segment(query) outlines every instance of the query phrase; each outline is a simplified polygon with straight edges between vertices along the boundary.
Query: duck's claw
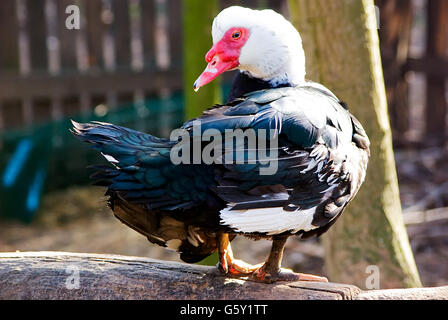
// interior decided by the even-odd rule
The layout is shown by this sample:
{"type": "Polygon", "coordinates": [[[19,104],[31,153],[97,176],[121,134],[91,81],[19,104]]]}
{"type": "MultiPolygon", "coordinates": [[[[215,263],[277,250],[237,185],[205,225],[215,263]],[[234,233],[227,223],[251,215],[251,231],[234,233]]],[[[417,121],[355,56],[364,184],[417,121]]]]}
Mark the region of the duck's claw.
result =
{"type": "Polygon", "coordinates": [[[299,273],[295,273],[291,270],[282,268],[276,271],[267,271],[264,265],[257,270],[253,272],[252,277],[256,281],[267,283],[273,283],[277,281],[305,281],[324,282],[328,282],[328,278],[309,274],[299,273]]]}

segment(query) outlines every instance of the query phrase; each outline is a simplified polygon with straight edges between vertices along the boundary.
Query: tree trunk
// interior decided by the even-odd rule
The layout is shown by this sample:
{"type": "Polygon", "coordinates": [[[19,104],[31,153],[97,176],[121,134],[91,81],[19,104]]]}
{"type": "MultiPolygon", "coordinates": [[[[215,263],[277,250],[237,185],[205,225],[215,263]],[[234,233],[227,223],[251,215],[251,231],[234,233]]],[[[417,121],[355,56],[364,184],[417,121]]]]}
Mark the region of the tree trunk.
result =
{"type": "Polygon", "coordinates": [[[392,145],[392,141],[381,62],[374,4],[372,0],[289,0],[290,10],[294,24],[301,33],[307,57],[308,78],[323,84],[331,90],[342,100],[347,102],[352,113],[360,120],[371,140],[371,157],[365,183],[359,193],[343,215],[323,238],[326,251],[326,268],[331,281],[351,283],[363,288],[368,285],[370,270],[379,270],[380,288],[396,288],[422,286],[418,273],[403,221],[392,145]]]}
{"type": "Polygon", "coordinates": [[[196,92],[193,91],[193,84],[198,77],[206,67],[205,56],[208,51],[212,46],[211,28],[213,20],[218,12],[218,0],[212,0],[204,1],[200,0],[191,0],[187,1],[182,1],[184,18],[183,26],[184,34],[184,77],[185,111],[185,118],[190,119],[198,116],[206,109],[221,101],[220,86],[220,82],[218,78],[196,92]]]}

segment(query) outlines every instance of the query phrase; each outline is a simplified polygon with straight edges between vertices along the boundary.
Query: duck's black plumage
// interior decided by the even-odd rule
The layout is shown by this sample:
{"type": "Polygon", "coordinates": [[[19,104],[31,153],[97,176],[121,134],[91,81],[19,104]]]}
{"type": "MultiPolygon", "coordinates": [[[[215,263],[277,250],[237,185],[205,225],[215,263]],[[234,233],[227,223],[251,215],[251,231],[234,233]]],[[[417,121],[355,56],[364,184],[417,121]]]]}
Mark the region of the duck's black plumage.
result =
{"type": "Polygon", "coordinates": [[[289,87],[293,86],[289,83],[278,84],[274,86],[268,81],[263,80],[254,78],[249,75],[245,72],[238,71],[235,75],[227,98],[226,103],[230,103],[236,99],[243,96],[248,93],[260,90],[276,88],[285,87],[289,87]]]}
{"type": "Polygon", "coordinates": [[[325,87],[311,82],[293,87],[289,85],[273,88],[266,82],[253,79],[239,72],[234,82],[227,104],[216,106],[204,112],[202,116],[187,122],[182,128],[192,133],[195,121],[201,121],[201,130],[214,129],[224,135],[226,129],[275,129],[278,134],[277,173],[270,175],[260,175],[260,167],[267,167],[260,160],[259,155],[245,145],[241,146],[247,161],[243,164],[186,164],[174,165],[170,159],[170,151],[177,142],[158,138],[147,134],[105,123],[76,124],[73,133],[82,140],[90,143],[113,163],[114,167],[102,167],[94,176],[98,184],[107,186],[110,207],[121,221],[148,237],[151,242],[177,250],[185,262],[196,262],[217,250],[216,234],[221,231],[233,234],[241,233],[253,237],[269,237],[280,234],[297,234],[304,238],[322,234],[333,224],[356,193],[364,178],[369,152],[369,141],[361,125],[348,111],[345,106],[325,87]],[[263,217],[258,222],[244,221],[241,227],[233,220],[224,220],[223,208],[233,217],[236,211],[262,208],[280,208],[292,221],[308,210],[313,210],[312,229],[297,229],[298,224],[281,221],[282,217],[263,223],[263,217]]]}

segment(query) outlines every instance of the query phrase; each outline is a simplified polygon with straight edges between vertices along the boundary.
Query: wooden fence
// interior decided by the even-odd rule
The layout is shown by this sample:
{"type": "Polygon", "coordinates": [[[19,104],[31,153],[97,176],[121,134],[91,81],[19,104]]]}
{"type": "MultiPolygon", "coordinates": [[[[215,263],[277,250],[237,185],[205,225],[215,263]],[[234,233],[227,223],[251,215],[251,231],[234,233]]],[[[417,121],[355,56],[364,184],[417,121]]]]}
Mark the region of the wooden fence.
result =
{"type": "Polygon", "coordinates": [[[177,1],[156,0],[152,1],[126,0],[2,0],[0,7],[0,96],[0,128],[7,129],[50,119],[57,120],[63,116],[90,110],[92,106],[106,104],[112,107],[121,103],[142,99],[151,94],[161,94],[165,90],[176,90],[180,88],[181,80],[179,76],[182,38],[181,27],[181,12],[177,1]],[[69,30],[66,26],[66,7],[72,4],[79,5],[82,27],[78,30],[69,30]]]}
{"type": "Polygon", "coordinates": [[[380,35],[382,56],[394,139],[397,147],[418,147],[443,146],[447,138],[447,97],[446,80],[448,76],[448,0],[375,0],[380,9],[381,17],[380,35]],[[422,76],[424,81],[418,86],[412,85],[417,76],[422,76]],[[413,107],[420,107],[421,111],[412,119],[413,107]],[[420,106],[415,106],[415,99],[419,99],[420,106]],[[418,90],[417,96],[412,90],[418,90]]]}
{"type": "MultiPolygon", "coordinates": [[[[90,112],[97,106],[105,105],[110,108],[128,102],[137,102],[152,96],[169,96],[172,92],[180,90],[182,85],[182,21],[181,0],[1,0],[0,5],[0,132],[10,129],[50,120],[57,120],[65,116],[90,112]],[[80,6],[81,30],[68,30],[65,24],[67,18],[66,7],[72,4],[80,6]]],[[[396,146],[420,146],[428,144],[442,145],[446,139],[447,131],[446,127],[447,109],[445,82],[448,75],[448,0],[376,0],[381,19],[380,30],[381,45],[390,112],[396,146]],[[410,80],[412,74],[424,74],[427,89],[422,104],[424,108],[420,121],[423,125],[417,138],[408,133],[414,131],[410,108],[410,80]],[[413,40],[412,31],[419,19],[417,29],[425,31],[426,46],[420,55],[412,55],[409,50],[413,40]],[[415,11],[424,9],[423,15],[415,11]]],[[[221,7],[237,4],[256,8],[271,7],[287,15],[287,0],[220,0],[221,7]]]]}
{"type": "MultiPolygon", "coordinates": [[[[91,111],[95,106],[104,105],[111,107],[132,101],[138,101],[154,95],[164,96],[182,88],[182,0],[1,0],[0,5],[0,131],[48,120],[57,120],[64,116],[91,111]],[[81,26],[79,30],[69,30],[66,26],[66,20],[70,14],[66,13],[67,7],[73,4],[80,8],[81,26]]],[[[273,7],[278,9],[285,5],[286,1],[260,1],[244,1],[244,6],[257,7],[273,7]]],[[[221,1],[221,7],[243,3],[243,1],[221,1]]]]}
{"type": "MultiPolygon", "coordinates": [[[[42,194],[74,185],[83,185],[89,182],[87,166],[104,161],[98,154],[72,137],[68,130],[70,126],[68,117],[81,121],[99,120],[130,127],[167,138],[171,130],[183,123],[182,77],[183,37],[182,0],[1,0],[0,5],[0,216],[29,221],[34,217],[42,194]],[[79,30],[69,30],[66,26],[67,6],[75,4],[80,8],[81,25],[79,30]]],[[[252,0],[248,1],[220,0],[221,8],[234,4],[241,4],[255,8],[266,7],[281,8],[287,1],[252,0]]]]}

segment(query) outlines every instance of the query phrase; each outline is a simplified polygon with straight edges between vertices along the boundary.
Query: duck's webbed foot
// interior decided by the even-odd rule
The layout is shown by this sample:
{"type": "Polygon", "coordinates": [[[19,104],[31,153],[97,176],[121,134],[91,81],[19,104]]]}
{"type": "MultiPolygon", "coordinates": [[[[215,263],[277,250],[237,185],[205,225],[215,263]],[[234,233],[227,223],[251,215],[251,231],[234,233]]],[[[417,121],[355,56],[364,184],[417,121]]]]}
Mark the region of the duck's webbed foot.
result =
{"type": "Polygon", "coordinates": [[[254,266],[247,263],[241,260],[234,259],[232,249],[229,240],[229,235],[224,233],[218,236],[218,249],[219,261],[217,265],[219,271],[222,273],[234,276],[246,276],[250,275],[261,267],[261,265],[254,266]]]}
{"type": "Polygon", "coordinates": [[[253,280],[261,282],[270,283],[278,281],[305,281],[328,282],[327,278],[309,274],[299,273],[295,273],[289,269],[280,268],[284,247],[286,243],[287,237],[276,237],[273,239],[273,243],[269,257],[264,264],[252,265],[246,263],[240,260],[234,259],[232,250],[230,244],[228,234],[224,233],[218,236],[218,247],[219,261],[217,266],[219,271],[224,274],[236,277],[248,277],[253,280]]]}
{"type": "Polygon", "coordinates": [[[309,274],[299,273],[295,273],[289,269],[285,269],[280,267],[283,254],[284,247],[286,243],[287,237],[276,237],[273,239],[273,243],[269,257],[263,265],[253,272],[252,277],[254,280],[267,283],[272,283],[278,281],[305,281],[328,282],[328,278],[313,275],[309,274]]]}
{"type": "Polygon", "coordinates": [[[296,273],[289,269],[281,268],[274,270],[268,271],[264,265],[252,273],[253,280],[254,279],[261,282],[269,283],[273,283],[277,281],[305,281],[324,282],[328,282],[327,278],[309,274],[300,273],[296,273]]]}

